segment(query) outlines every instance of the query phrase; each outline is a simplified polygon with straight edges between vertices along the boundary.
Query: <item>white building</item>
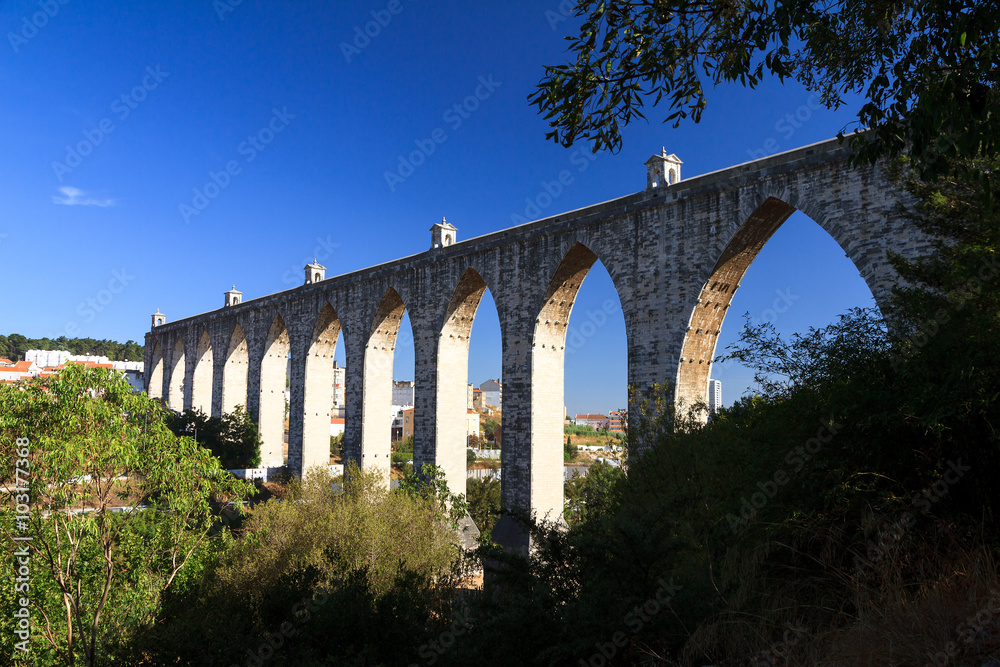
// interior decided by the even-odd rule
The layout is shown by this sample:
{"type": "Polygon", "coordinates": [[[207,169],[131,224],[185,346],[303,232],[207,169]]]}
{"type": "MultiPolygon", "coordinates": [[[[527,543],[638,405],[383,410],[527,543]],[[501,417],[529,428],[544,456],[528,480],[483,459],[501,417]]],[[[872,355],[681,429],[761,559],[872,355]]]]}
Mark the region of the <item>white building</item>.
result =
{"type": "Polygon", "coordinates": [[[414,397],[414,381],[393,381],[392,400],[392,404],[402,406],[412,406],[415,404],[414,397]]]}
{"type": "Polygon", "coordinates": [[[717,380],[709,379],[708,404],[709,413],[715,414],[722,406],[722,395],[721,382],[717,380]]]}
{"type": "MultiPolygon", "coordinates": [[[[63,364],[72,357],[72,352],[63,350],[29,350],[25,352],[25,361],[32,361],[40,367],[55,367],[63,364]]],[[[104,361],[106,364],[107,360],[105,357],[104,361]]]]}
{"type": "Polygon", "coordinates": [[[498,379],[490,379],[480,385],[480,389],[483,393],[483,401],[484,405],[493,406],[497,408],[502,408],[502,382],[498,379]]]}
{"type": "Polygon", "coordinates": [[[332,416],[342,418],[345,416],[346,403],[345,398],[346,374],[346,368],[338,366],[335,360],[333,371],[333,389],[332,416]]]}

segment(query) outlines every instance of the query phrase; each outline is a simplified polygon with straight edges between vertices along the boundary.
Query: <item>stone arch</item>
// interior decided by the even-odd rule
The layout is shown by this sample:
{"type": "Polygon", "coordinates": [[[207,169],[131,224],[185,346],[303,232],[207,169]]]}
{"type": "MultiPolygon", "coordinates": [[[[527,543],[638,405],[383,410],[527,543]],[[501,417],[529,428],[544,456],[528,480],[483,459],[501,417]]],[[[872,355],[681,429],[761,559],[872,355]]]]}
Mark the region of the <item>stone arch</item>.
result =
{"type": "Polygon", "coordinates": [[[828,224],[816,207],[807,203],[800,205],[797,197],[786,194],[781,197],[767,196],[749,214],[741,214],[743,222],[724,246],[700,291],[689,318],[677,370],[675,399],[679,406],[691,407],[707,400],[708,386],[718,338],[735,293],[748,269],[770,238],[797,211],[801,211],[833,238],[858,269],[881,308],[883,304],[880,298],[885,288],[867,269],[865,263],[852,256],[845,244],[848,235],[836,224],[828,224]]]}
{"type": "Polygon", "coordinates": [[[186,368],[185,363],[185,357],[183,339],[181,336],[177,336],[173,349],[167,399],[168,407],[178,412],[183,411],[184,403],[184,384],[186,368]]]}
{"type": "Polygon", "coordinates": [[[222,396],[222,410],[224,414],[233,413],[238,405],[247,406],[248,379],[249,365],[249,346],[242,326],[237,322],[234,326],[227,347],[223,373],[222,396]]]}
{"type": "Polygon", "coordinates": [[[163,395],[164,363],[161,341],[157,340],[154,346],[151,358],[151,367],[150,378],[147,392],[149,397],[153,399],[162,399],[163,395]]]}
{"type": "Polygon", "coordinates": [[[262,441],[261,456],[263,466],[281,466],[284,461],[285,405],[285,394],[290,348],[289,333],[280,314],[275,314],[268,332],[261,361],[260,374],[259,428],[262,441]]]}
{"type": "Polygon", "coordinates": [[[466,493],[466,455],[468,420],[467,411],[469,397],[467,384],[470,338],[477,311],[488,286],[480,274],[474,268],[468,268],[461,276],[451,296],[439,336],[437,354],[437,375],[435,424],[436,428],[435,458],[436,464],[444,468],[449,488],[455,493],[466,493]]]}
{"type": "Polygon", "coordinates": [[[333,404],[334,368],[334,357],[341,324],[336,312],[329,303],[324,303],[312,331],[306,359],[304,382],[304,413],[301,470],[305,470],[312,466],[329,464],[331,411],[333,404]]]}
{"type": "Polygon", "coordinates": [[[577,242],[568,251],[553,274],[545,293],[545,298],[536,320],[532,344],[531,385],[531,468],[530,479],[531,507],[539,516],[557,520],[562,516],[563,500],[563,462],[564,374],[565,346],[569,320],[574,302],[584,279],[599,257],[586,246],[577,242]]]}
{"type": "Polygon", "coordinates": [[[203,330],[196,347],[192,378],[192,394],[191,409],[200,410],[207,414],[211,413],[213,375],[213,352],[210,338],[207,330],[203,330]]]}
{"type": "Polygon", "coordinates": [[[391,415],[393,368],[395,346],[405,308],[402,298],[394,288],[389,287],[383,295],[373,319],[364,354],[361,427],[361,468],[378,470],[388,485],[391,459],[391,415]]]}

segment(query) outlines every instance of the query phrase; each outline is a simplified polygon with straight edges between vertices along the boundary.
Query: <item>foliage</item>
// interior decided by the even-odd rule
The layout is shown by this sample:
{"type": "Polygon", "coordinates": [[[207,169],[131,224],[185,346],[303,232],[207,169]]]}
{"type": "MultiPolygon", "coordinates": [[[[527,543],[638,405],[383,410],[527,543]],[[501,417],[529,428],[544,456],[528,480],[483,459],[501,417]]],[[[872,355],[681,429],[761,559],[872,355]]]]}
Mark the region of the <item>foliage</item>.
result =
{"type": "Polygon", "coordinates": [[[480,479],[472,478],[467,481],[467,494],[468,510],[471,517],[480,531],[482,536],[490,536],[494,526],[501,513],[500,481],[492,475],[480,479]]]}
{"type": "Polygon", "coordinates": [[[479,448],[482,444],[482,439],[478,435],[474,434],[469,434],[467,441],[467,446],[473,448],[479,448]]]}
{"type": "Polygon", "coordinates": [[[391,451],[396,452],[413,452],[413,435],[411,435],[398,439],[392,442],[391,447],[391,451]]]}
{"type": "Polygon", "coordinates": [[[405,463],[413,459],[413,451],[400,451],[398,452],[391,452],[391,462],[394,464],[398,464],[405,463]]]}
{"type": "Polygon", "coordinates": [[[568,424],[564,426],[564,435],[574,435],[595,436],[599,434],[589,425],[582,425],[568,424]]]}
{"type": "Polygon", "coordinates": [[[566,482],[565,487],[566,504],[565,519],[571,524],[599,518],[614,513],[620,502],[620,496],[626,475],[623,468],[599,461],[590,466],[586,475],[575,475],[566,482]]]}
{"type": "Polygon", "coordinates": [[[330,455],[342,460],[344,453],[344,433],[338,434],[340,435],[330,437],[330,455]]]}
{"type": "Polygon", "coordinates": [[[576,445],[572,444],[571,437],[570,435],[566,440],[564,447],[564,462],[570,462],[577,456],[579,449],[576,445]]]}
{"type": "Polygon", "coordinates": [[[495,441],[495,429],[500,423],[499,419],[488,417],[483,417],[481,423],[481,428],[482,438],[486,441],[492,442],[495,441]]]}
{"type": "Polygon", "coordinates": [[[473,464],[477,461],[477,457],[476,452],[472,449],[467,449],[467,465],[473,464]]]}
{"type": "Polygon", "coordinates": [[[419,647],[445,630],[452,612],[453,569],[458,553],[454,534],[436,498],[386,490],[376,474],[363,472],[349,463],[342,491],[335,490],[326,471],[316,467],[291,485],[287,502],[272,500],[257,507],[243,539],[232,547],[201,587],[178,601],[162,617],[158,632],[143,648],[160,663],[227,667],[234,663],[244,664],[249,654],[274,653],[275,665],[315,665],[326,661],[338,664],[406,664],[416,661],[419,647]],[[268,637],[281,639],[279,646],[268,651],[268,637]],[[290,635],[280,636],[282,628],[288,628],[290,635]]]}
{"type": "MultiPolygon", "coordinates": [[[[30,511],[26,526],[18,526],[15,533],[30,536],[32,634],[39,659],[66,664],[104,664],[150,627],[159,607],[160,596],[197,564],[215,519],[211,500],[235,501],[252,493],[252,486],[222,473],[216,458],[189,438],[177,438],[167,429],[161,407],[143,394],[133,394],[125,378],[109,369],[88,369],[72,364],[57,375],[29,380],[18,385],[0,387],[0,462],[3,488],[9,493],[14,484],[15,461],[30,484],[30,511]]],[[[11,540],[15,496],[8,494],[3,511],[4,539],[11,540]]],[[[11,588],[14,571],[9,558],[2,575],[4,589],[11,588]]]]}
{"type": "Polygon", "coordinates": [[[178,436],[189,435],[195,438],[201,446],[208,448],[220,461],[223,468],[228,470],[259,467],[261,460],[260,451],[261,439],[257,428],[242,405],[236,407],[233,413],[226,413],[221,417],[210,417],[200,410],[187,410],[182,413],[169,413],[166,421],[169,428],[178,436]]]}
{"type": "Polygon", "coordinates": [[[438,466],[424,464],[419,472],[410,469],[400,481],[398,491],[421,501],[436,503],[440,511],[450,519],[453,529],[458,530],[461,522],[467,514],[468,506],[463,496],[454,494],[449,490],[443,469],[438,466]]]}
{"type": "Polygon", "coordinates": [[[921,176],[932,177],[946,172],[949,158],[995,153],[1000,147],[997,87],[1000,57],[1000,6],[993,0],[937,0],[901,3],[854,0],[818,4],[801,0],[779,3],[755,3],[744,0],[696,3],[645,0],[635,3],[578,0],[575,11],[582,20],[578,33],[569,37],[570,63],[546,68],[546,74],[529,99],[551,123],[547,137],[568,146],[581,139],[593,142],[594,151],[621,148],[621,128],[643,115],[645,102],[664,103],[675,128],[686,117],[697,123],[707,105],[704,80],[714,84],[737,81],[753,89],[767,76],[796,79],[833,109],[842,105],[850,95],[863,94],[866,99],[858,111],[858,127],[873,129],[854,138],[863,160],[908,153],[920,163],[921,176]]]}
{"type": "Polygon", "coordinates": [[[19,334],[11,334],[7,336],[0,335],[0,357],[5,357],[15,361],[23,359],[26,351],[35,349],[42,350],[67,350],[74,355],[105,356],[112,361],[144,361],[144,347],[131,340],[124,343],[108,340],[99,340],[88,338],[67,338],[63,336],[53,339],[46,338],[32,339],[19,334]]]}

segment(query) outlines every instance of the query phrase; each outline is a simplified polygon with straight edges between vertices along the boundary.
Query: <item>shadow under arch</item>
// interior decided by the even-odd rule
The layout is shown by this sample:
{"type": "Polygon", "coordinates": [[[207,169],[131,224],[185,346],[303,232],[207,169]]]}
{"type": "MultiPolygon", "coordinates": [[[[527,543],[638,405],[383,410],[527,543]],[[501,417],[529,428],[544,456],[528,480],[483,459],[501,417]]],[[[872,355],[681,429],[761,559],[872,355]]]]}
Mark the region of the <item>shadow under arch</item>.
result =
{"type": "Polygon", "coordinates": [[[311,333],[304,371],[303,426],[301,465],[302,472],[313,466],[325,466],[329,464],[330,448],[331,416],[333,405],[333,390],[335,382],[334,359],[337,343],[342,327],[338,315],[329,302],[325,302],[317,317],[311,333]]]}
{"type": "Polygon", "coordinates": [[[468,382],[469,355],[471,334],[477,312],[488,286],[480,274],[471,267],[465,270],[454,289],[445,314],[438,340],[435,397],[435,464],[444,469],[449,489],[455,494],[465,494],[467,486],[468,405],[469,401],[468,382]]]}
{"type": "Polygon", "coordinates": [[[260,365],[260,393],[258,423],[262,442],[261,449],[261,466],[280,466],[284,463],[285,403],[285,393],[290,345],[289,334],[281,315],[276,313],[268,332],[260,365]]]}
{"type": "Polygon", "coordinates": [[[201,336],[199,337],[195,355],[192,379],[192,398],[191,409],[199,410],[207,414],[211,413],[213,374],[213,352],[210,337],[207,330],[202,330],[201,336]]]}
{"type": "MultiPolygon", "coordinates": [[[[676,379],[675,400],[678,406],[687,408],[707,402],[709,381],[716,349],[726,315],[738,288],[750,266],[773,235],[797,211],[803,213],[808,219],[826,232],[850,258],[841,240],[817,221],[813,211],[802,205],[797,206],[771,195],[761,203],[746,219],[726,245],[701,289],[691,312],[679,360],[676,379]]],[[[869,290],[874,294],[873,285],[865,278],[869,290]]],[[[864,275],[852,257],[851,262],[864,275]]]]}
{"type": "Polygon", "coordinates": [[[167,405],[171,409],[182,413],[184,406],[184,385],[186,370],[183,338],[179,335],[175,342],[172,356],[167,399],[167,405]]]}
{"type": "Polygon", "coordinates": [[[222,396],[222,410],[224,414],[232,414],[238,405],[247,406],[249,359],[249,349],[247,340],[241,325],[237,322],[234,326],[228,343],[223,371],[222,396]]]}
{"type": "Polygon", "coordinates": [[[530,509],[540,517],[558,521],[562,518],[564,491],[563,452],[565,346],[570,316],[582,283],[593,266],[598,260],[598,255],[578,241],[567,252],[553,274],[545,293],[545,299],[537,316],[532,342],[531,388],[530,477],[530,509]]]}
{"type": "Polygon", "coordinates": [[[365,347],[363,377],[361,427],[361,469],[377,470],[387,487],[390,478],[391,456],[391,418],[393,365],[396,342],[403,316],[406,310],[403,300],[394,288],[388,287],[381,300],[374,316],[365,347]]]}
{"type": "Polygon", "coordinates": [[[150,399],[162,399],[163,395],[164,363],[162,345],[160,341],[156,341],[151,357],[151,367],[150,378],[147,393],[150,399]]]}

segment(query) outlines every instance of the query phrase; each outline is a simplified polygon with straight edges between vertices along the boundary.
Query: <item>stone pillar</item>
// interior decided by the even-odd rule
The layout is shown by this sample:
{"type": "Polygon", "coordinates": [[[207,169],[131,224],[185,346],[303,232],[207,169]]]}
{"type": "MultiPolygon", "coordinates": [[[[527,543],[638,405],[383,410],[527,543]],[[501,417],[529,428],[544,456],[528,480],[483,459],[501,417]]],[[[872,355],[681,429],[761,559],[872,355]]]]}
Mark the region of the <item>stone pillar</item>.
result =
{"type": "Polygon", "coordinates": [[[305,352],[304,367],[304,384],[302,443],[302,468],[303,472],[312,466],[329,466],[331,413],[333,403],[334,361],[337,340],[340,330],[340,322],[330,305],[325,305],[312,329],[311,337],[303,342],[302,348],[305,352]]]}
{"type": "MultiPolygon", "coordinates": [[[[533,322],[502,323],[502,372],[503,390],[501,452],[501,504],[504,509],[532,511],[531,469],[532,465],[531,382],[531,338],[533,322]]],[[[506,549],[526,554],[529,546],[529,536],[523,525],[507,516],[502,516],[494,527],[493,538],[506,549]]]]}
{"type": "Polygon", "coordinates": [[[248,342],[245,337],[242,327],[237,323],[224,341],[223,346],[219,348],[225,351],[221,366],[222,381],[221,386],[221,413],[233,413],[237,405],[243,405],[251,415],[250,404],[252,397],[259,397],[259,386],[251,392],[249,386],[250,369],[254,367],[259,370],[260,358],[253,366],[250,361],[248,342]]]}
{"type": "Polygon", "coordinates": [[[223,397],[227,357],[225,353],[225,342],[220,340],[217,345],[214,346],[220,353],[213,355],[213,366],[211,400],[211,416],[217,418],[221,418],[223,414],[223,397]]]}
{"type": "MultiPolygon", "coordinates": [[[[304,350],[305,344],[301,336],[294,336],[291,341],[291,354],[288,377],[290,393],[289,398],[288,454],[287,461],[288,468],[300,476],[304,474],[309,465],[317,465],[313,462],[307,463],[303,452],[304,438],[305,390],[305,368],[307,357],[304,350]]],[[[328,466],[329,442],[327,439],[327,460],[322,462],[328,466]]]]}
{"type": "Polygon", "coordinates": [[[361,322],[354,322],[350,328],[345,330],[344,342],[345,348],[345,423],[344,454],[345,464],[349,461],[360,467],[362,463],[362,417],[364,410],[364,370],[367,330],[361,333],[361,322]],[[353,331],[355,335],[348,335],[348,331],[353,331]]]}
{"type": "Polygon", "coordinates": [[[289,345],[288,333],[280,317],[275,317],[265,341],[260,370],[260,380],[259,427],[262,440],[261,455],[263,466],[281,466],[283,462],[283,446],[285,407],[285,390],[289,345]]]}

